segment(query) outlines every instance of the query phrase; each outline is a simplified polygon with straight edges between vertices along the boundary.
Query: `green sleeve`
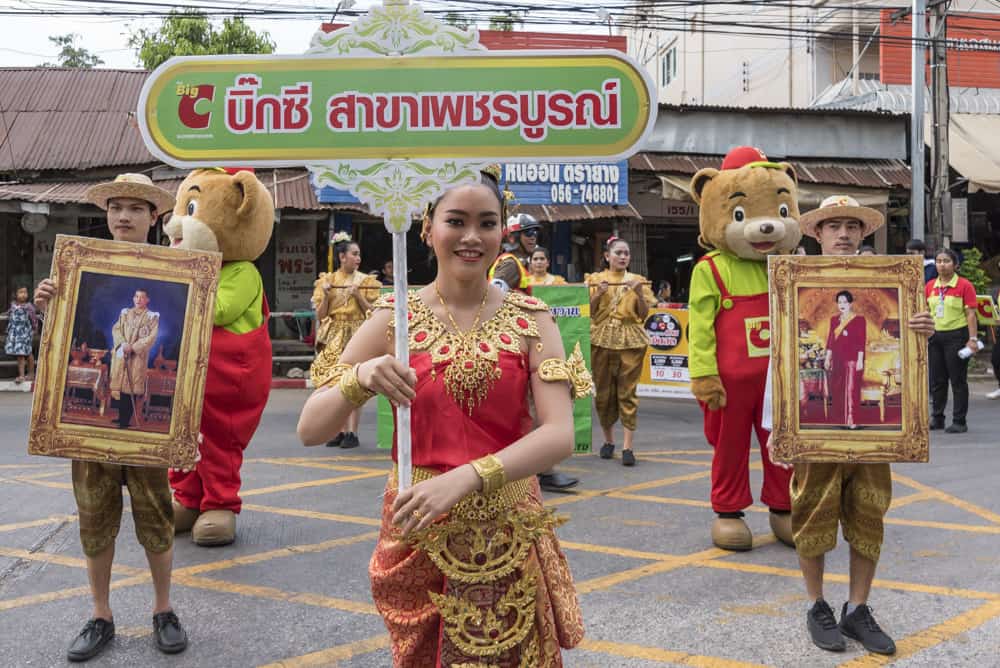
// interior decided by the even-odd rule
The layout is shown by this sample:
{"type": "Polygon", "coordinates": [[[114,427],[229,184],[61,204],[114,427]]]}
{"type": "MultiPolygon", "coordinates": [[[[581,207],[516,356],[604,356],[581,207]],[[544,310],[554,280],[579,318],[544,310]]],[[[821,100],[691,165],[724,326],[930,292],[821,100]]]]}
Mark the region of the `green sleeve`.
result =
{"type": "Polygon", "coordinates": [[[716,351],[717,346],[715,330],[715,319],[720,307],[721,296],[708,263],[703,261],[696,264],[692,273],[689,302],[689,371],[692,378],[718,375],[716,351]]]}
{"type": "Polygon", "coordinates": [[[223,266],[220,276],[215,303],[214,326],[225,327],[231,325],[247,311],[261,292],[262,284],[260,276],[253,265],[248,262],[233,262],[223,266]]]}

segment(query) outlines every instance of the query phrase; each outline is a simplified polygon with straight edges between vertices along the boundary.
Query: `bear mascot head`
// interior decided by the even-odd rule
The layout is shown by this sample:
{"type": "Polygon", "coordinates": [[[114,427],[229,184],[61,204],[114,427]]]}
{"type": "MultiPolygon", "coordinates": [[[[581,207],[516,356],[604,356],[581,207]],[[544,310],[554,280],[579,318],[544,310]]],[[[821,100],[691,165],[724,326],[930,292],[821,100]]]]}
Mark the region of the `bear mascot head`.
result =
{"type": "Polygon", "coordinates": [[[209,168],[193,170],[180,185],[172,217],[164,229],[170,238],[172,247],[222,252],[224,262],[256,260],[266,249],[272,235],[274,216],[274,203],[269,191],[252,172],[243,170],[232,173],[226,170],[209,168]]]}
{"type": "Polygon", "coordinates": [[[700,208],[699,222],[700,228],[699,242],[704,248],[714,249],[749,260],[765,261],[767,255],[792,252],[802,238],[798,222],[797,179],[794,170],[788,163],[773,163],[758,149],[751,147],[739,147],[726,156],[721,169],[706,168],[697,172],[691,182],[691,195],[700,208]]]}

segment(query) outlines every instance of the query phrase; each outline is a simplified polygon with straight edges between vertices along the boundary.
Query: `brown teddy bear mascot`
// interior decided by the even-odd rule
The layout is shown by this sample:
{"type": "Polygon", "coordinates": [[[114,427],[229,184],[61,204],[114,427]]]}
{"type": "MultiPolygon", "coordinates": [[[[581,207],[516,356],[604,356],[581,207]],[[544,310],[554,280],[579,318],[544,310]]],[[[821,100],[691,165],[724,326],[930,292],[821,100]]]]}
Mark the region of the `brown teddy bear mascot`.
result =
{"type": "Polygon", "coordinates": [[[235,540],[236,517],[241,508],[240,489],[243,454],[257,427],[270,392],[272,355],[267,326],[269,312],[260,274],[252,263],[265,251],[273,230],[274,206],[270,193],[252,172],[244,170],[196,169],[180,184],[173,215],[165,229],[174,247],[222,252],[223,260],[215,303],[214,322],[201,425],[201,459],[194,471],[170,471],[170,483],[174,493],[175,533],[191,530],[194,543],[205,546],[230,544],[235,540]]]}
{"type": "Polygon", "coordinates": [[[766,448],[768,433],[761,427],[767,369],[770,356],[766,259],[769,254],[792,252],[801,238],[798,221],[797,178],[790,164],[770,162],[758,148],[736,147],[725,157],[721,170],[707,168],[695,173],[689,190],[700,207],[700,244],[710,250],[693,268],[690,292],[690,371],[693,393],[703,407],[705,436],[714,449],[711,479],[711,504],[718,516],[712,527],[712,543],[725,550],[751,550],[753,535],[743,519],[743,510],[753,503],[749,480],[750,433],[755,430],[761,447],[764,479],[760,500],[769,507],[771,528],[780,541],[792,546],[789,486],[791,470],[773,463],[766,448]]]}

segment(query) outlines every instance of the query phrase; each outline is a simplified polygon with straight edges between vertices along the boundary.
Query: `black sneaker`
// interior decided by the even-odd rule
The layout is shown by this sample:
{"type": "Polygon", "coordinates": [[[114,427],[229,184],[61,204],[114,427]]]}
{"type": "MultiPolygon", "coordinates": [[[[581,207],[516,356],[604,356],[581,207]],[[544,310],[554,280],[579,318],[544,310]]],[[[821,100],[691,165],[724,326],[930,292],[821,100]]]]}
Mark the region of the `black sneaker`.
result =
{"type": "Polygon", "coordinates": [[[842,634],[860,642],[867,651],[880,654],[891,655],[897,651],[894,641],[881,629],[871,613],[871,609],[865,604],[859,605],[851,614],[847,614],[847,603],[845,602],[839,627],[842,634]]]}
{"type": "Polygon", "coordinates": [[[929,430],[941,430],[945,428],[945,422],[943,418],[938,419],[932,419],[929,426],[929,430]]]}
{"type": "Polygon", "coordinates": [[[967,425],[963,423],[953,423],[945,429],[945,433],[954,434],[966,433],[968,430],[967,425]]]}
{"type": "Polygon", "coordinates": [[[184,651],[188,645],[188,637],[173,610],[155,614],[153,618],[153,631],[156,647],[162,652],[168,654],[175,654],[184,651]]]}
{"type": "Polygon", "coordinates": [[[539,474],[538,478],[540,486],[543,490],[554,492],[564,492],[573,487],[579,483],[579,479],[557,471],[552,471],[551,473],[539,474]]]}
{"type": "Polygon", "coordinates": [[[807,613],[807,626],[813,643],[819,648],[830,651],[838,652],[846,650],[846,643],[840,629],[837,624],[833,610],[824,599],[819,598],[807,613]]]}
{"type": "Polygon", "coordinates": [[[97,656],[114,637],[115,633],[115,627],[114,622],[100,618],[93,618],[88,621],[80,633],[73,641],[67,653],[68,660],[74,662],[83,662],[97,656]]]}
{"type": "Polygon", "coordinates": [[[343,449],[349,449],[359,447],[360,443],[357,435],[353,432],[346,432],[340,446],[343,449]]]}
{"type": "Polygon", "coordinates": [[[326,443],[326,447],[340,447],[345,436],[345,432],[339,432],[335,438],[331,440],[326,443]]]}
{"type": "Polygon", "coordinates": [[[614,443],[609,443],[605,442],[602,446],[600,450],[600,458],[605,459],[612,459],[615,447],[614,443]]]}
{"type": "Polygon", "coordinates": [[[636,461],[634,454],[632,449],[622,449],[622,462],[623,466],[631,467],[635,465],[636,461]]]}

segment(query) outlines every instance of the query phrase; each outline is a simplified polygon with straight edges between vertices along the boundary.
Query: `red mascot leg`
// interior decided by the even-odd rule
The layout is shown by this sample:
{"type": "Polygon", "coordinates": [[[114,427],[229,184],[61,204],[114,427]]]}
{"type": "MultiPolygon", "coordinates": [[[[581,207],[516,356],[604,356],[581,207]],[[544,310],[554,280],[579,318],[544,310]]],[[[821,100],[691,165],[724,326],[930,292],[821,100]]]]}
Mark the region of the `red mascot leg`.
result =
{"type": "Polygon", "coordinates": [[[712,507],[715,512],[738,512],[751,505],[753,501],[749,481],[749,455],[754,406],[748,402],[734,399],[745,395],[726,389],[730,400],[726,407],[713,412],[704,407],[706,436],[714,448],[711,479],[712,483],[711,497],[712,507]]]}
{"type": "Polygon", "coordinates": [[[200,510],[203,494],[203,487],[201,478],[197,470],[186,472],[178,470],[170,470],[168,476],[170,485],[173,490],[176,501],[188,509],[200,510]]]}

